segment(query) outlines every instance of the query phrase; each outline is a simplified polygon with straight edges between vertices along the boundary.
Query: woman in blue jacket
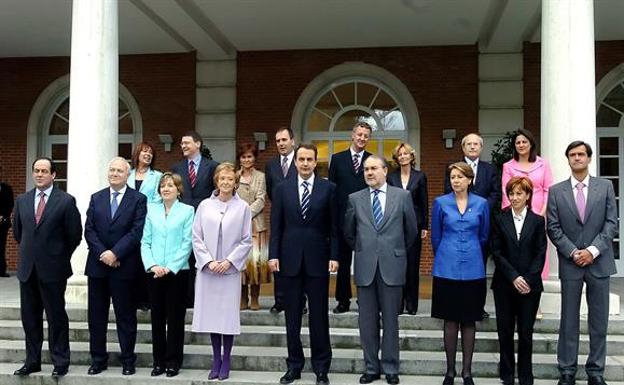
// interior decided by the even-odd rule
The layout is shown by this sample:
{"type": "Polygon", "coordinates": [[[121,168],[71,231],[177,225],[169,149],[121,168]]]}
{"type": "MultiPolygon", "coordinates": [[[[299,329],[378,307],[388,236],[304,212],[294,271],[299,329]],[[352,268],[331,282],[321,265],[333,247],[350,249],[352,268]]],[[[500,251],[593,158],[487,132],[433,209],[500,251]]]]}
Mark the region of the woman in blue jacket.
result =
{"type": "Polygon", "coordinates": [[[443,385],[452,385],[455,377],[455,359],[459,328],[462,333],[463,368],[461,374],[465,385],[474,385],[471,368],[475,337],[475,322],[482,320],[487,287],[482,253],[488,241],[490,216],[487,200],[469,192],[469,188],[474,178],[474,172],[468,164],[459,162],[449,166],[450,181],[453,191],[448,194],[437,197],[434,201],[432,210],[431,239],[434,252],[432,302],[432,317],[444,319],[444,341],[447,363],[447,369],[443,385]]]}
{"type": "Polygon", "coordinates": [[[188,260],[192,249],[192,228],[194,216],[193,207],[180,202],[178,198],[182,192],[182,178],[178,175],[167,172],[163,174],[157,189],[163,203],[149,203],[141,244],[141,254],[145,271],[153,274],[148,286],[151,309],[153,352],[153,369],[150,375],[157,376],[166,372],[167,377],[172,377],[177,375],[182,364],[183,356],[185,314],[186,312],[185,301],[181,300],[180,293],[184,293],[187,286],[189,266],[188,260]]]}
{"type": "Polygon", "coordinates": [[[152,168],[155,158],[155,154],[153,146],[145,142],[141,142],[136,148],[132,156],[131,161],[132,167],[127,182],[128,186],[140,192],[147,197],[148,204],[152,202],[160,202],[161,198],[157,190],[163,173],[152,168]]]}

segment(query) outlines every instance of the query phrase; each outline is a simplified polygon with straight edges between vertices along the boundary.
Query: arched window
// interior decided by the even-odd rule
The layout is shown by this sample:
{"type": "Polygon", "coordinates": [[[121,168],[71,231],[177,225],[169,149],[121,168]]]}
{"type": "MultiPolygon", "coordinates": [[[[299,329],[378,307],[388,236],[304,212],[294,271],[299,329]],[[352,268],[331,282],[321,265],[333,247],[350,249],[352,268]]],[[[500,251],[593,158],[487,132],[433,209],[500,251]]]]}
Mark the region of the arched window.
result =
{"type": "MultiPolygon", "coordinates": [[[[51,83],[41,94],[32,109],[28,127],[28,166],[37,156],[47,156],[53,159],[57,165],[57,172],[56,183],[59,188],[66,190],[67,182],[67,165],[69,121],[69,76],[64,76],[51,83]]],[[[120,83],[119,92],[119,139],[118,155],[130,160],[134,145],[140,142],[142,138],[142,118],[136,101],[127,89],[120,83]]],[[[27,177],[27,187],[32,187],[31,177],[27,177]]]]}
{"type": "Polygon", "coordinates": [[[611,72],[602,79],[597,88],[597,114],[596,118],[597,134],[597,147],[596,152],[598,175],[612,181],[616,196],[617,207],[620,220],[620,237],[614,241],[614,252],[619,276],[623,276],[624,262],[621,258],[624,247],[620,241],[624,228],[624,221],[621,220],[624,215],[624,208],[621,202],[624,188],[624,89],[623,64],[611,72]]]}
{"type": "Polygon", "coordinates": [[[352,128],[358,121],[365,121],[371,125],[373,132],[367,150],[384,156],[389,160],[393,148],[402,141],[409,142],[419,151],[419,121],[416,107],[410,93],[400,80],[381,68],[363,63],[345,63],[326,71],[309,84],[298,100],[293,116],[293,129],[301,135],[302,141],[314,143],[319,148],[317,171],[319,175],[326,176],[331,155],[337,152],[345,150],[350,146],[352,128]]]}

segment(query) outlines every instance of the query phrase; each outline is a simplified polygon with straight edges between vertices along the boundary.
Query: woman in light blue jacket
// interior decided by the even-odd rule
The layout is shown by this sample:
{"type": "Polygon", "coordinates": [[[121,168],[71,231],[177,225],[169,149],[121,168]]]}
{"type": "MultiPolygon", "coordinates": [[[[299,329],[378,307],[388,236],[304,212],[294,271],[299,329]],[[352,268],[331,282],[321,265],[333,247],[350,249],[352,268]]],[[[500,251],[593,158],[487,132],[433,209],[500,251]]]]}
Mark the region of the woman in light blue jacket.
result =
{"type": "Polygon", "coordinates": [[[147,202],[160,202],[161,198],[158,192],[158,187],[162,176],[162,172],[153,169],[152,166],[155,160],[155,154],[153,146],[146,142],[142,142],[136,146],[135,150],[132,156],[131,162],[132,168],[129,175],[127,183],[129,187],[138,191],[147,197],[147,202]]]}
{"type": "Polygon", "coordinates": [[[182,364],[183,356],[184,332],[186,305],[179,293],[184,293],[188,284],[189,274],[189,258],[192,248],[192,228],[194,217],[194,208],[178,201],[183,189],[182,180],[179,175],[168,172],[163,174],[157,190],[163,203],[149,203],[141,244],[141,254],[145,271],[153,275],[148,285],[151,313],[154,364],[151,376],[157,376],[166,372],[167,377],[172,377],[177,375],[182,364]]]}

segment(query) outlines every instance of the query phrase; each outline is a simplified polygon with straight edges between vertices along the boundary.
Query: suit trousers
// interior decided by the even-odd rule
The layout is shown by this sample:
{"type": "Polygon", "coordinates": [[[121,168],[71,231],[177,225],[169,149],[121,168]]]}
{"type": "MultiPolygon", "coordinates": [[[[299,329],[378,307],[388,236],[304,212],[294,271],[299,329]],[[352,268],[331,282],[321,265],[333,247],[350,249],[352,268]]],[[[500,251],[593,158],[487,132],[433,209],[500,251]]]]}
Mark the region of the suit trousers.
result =
{"type": "Polygon", "coordinates": [[[153,364],[157,366],[178,369],[182,366],[185,329],[185,321],[186,307],[184,302],[181,298],[180,293],[184,293],[188,285],[189,270],[181,270],[176,274],[170,273],[160,278],[150,278],[148,289],[150,302],[151,312],[153,364]]]}
{"type": "Polygon", "coordinates": [[[403,302],[401,308],[406,307],[408,311],[417,311],[419,299],[419,273],[421,250],[421,246],[422,244],[419,231],[415,242],[408,251],[407,258],[406,282],[403,288],[403,302]]]}
{"type": "Polygon", "coordinates": [[[9,228],[8,222],[4,222],[0,221],[0,276],[5,276],[7,268],[6,259],[6,252],[7,236],[9,228]]]}
{"type": "Polygon", "coordinates": [[[120,358],[122,365],[134,365],[136,360],[135,347],[137,331],[136,301],[134,293],[134,289],[136,284],[135,279],[118,279],[110,277],[102,278],[88,277],[88,321],[90,336],[90,352],[92,359],[92,364],[107,365],[108,355],[106,347],[108,322],[111,298],[116,319],[117,333],[121,351],[120,358]]]}
{"type": "Polygon", "coordinates": [[[319,277],[313,277],[306,274],[304,262],[302,264],[301,270],[297,276],[281,276],[281,282],[284,289],[284,302],[288,352],[287,365],[289,369],[300,372],[304,366],[305,360],[300,336],[302,321],[302,303],[301,299],[304,293],[307,295],[309,308],[308,319],[310,337],[311,357],[312,367],[315,373],[327,373],[330,367],[332,355],[329,332],[328,300],[329,284],[329,273],[319,277]]]}
{"type": "Polygon", "coordinates": [[[588,327],[590,342],[590,349],[585,366],[585,370],[588,376],[602,376],[604,372],[606,353],[606,339],[609,311],[609,289],[610,277],[597,278],[586,268],[582,279],[572,280],[561,279],[561,314],[557,354],[558,362],[558,368],[561,374],[568,374],[575,375],[577,370],[580,320],[580,306],[583,284],[585,282],[588,308],[588,327]]]}
{"type": "Polygon", "coordinates": [[[360,337],[364,355],[366,374],[378,374],[382,372],[386,374],[399,374],[399,336],[398,317],[402,296],[402,286],[390,286],[385,283],[377,266],[374,280],[369,286],[357,286],[359,313],[358,317],[360,337]],[[383,325],[383,336],[381,340],[381,362],[379,358],[380,336],[380,320],[383,325]]]}
{"type": "MultiPolygon", "coordinates": [[[[339,260],[339,266],[336,278],[335,297],[338,302],[346,302],[350,301],[352,297],[351,279],[352,250],[341,235],[340,236],[338,244],[339,260]]],[[[344,213],[342,213],[343,217],[344,213]]]]}
{"type": "Polygon", "coordinates": [[[49,349],[53,365],[59,367],[70,366],[69,323],[65,307],[65,292],[67,281],[63,280],[54,282],[43,282],[38,279],[36,268],[33,267],[31,274],[26,282],[20,282],[21,319],[25,334],[26,357],[25,365],[41,365],[41,352],[43,340],[43,311],[45,310],[48,328],[49,349]]]}
{"type": "Polygon", "coordinates": [[[533,384],[532,359],[533,333],[535,320],[541,297],[541,292],[531,292],[525,295],[519,294],[515,288],[510,285],[507,285],[493,289],[496,312],[496,319],[500,350],[499,377],[504,381],[513,381],[515,372],[514,351],[514,332],[517,322],[518,342],[518,376],[521,385],[533,384]]]}

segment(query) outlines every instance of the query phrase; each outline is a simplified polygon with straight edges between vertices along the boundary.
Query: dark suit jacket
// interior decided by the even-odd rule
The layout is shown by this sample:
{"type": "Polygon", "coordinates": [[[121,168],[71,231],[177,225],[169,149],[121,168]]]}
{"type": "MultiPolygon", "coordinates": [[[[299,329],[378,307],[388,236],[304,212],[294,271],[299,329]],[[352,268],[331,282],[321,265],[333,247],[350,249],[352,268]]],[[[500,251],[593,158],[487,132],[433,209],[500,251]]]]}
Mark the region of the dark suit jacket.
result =
{"type": "Polygon", "coordinates": [[[87,217],[85,225],[85,236],[89,249],[85,271],[85,275],[89,277],[100,278],[111,276],[121,279],[128,279],[136,277],[143,271],[140,253],[140,246],[147,209],[146,204],[147,197],[139,192],[128,187],[113,218],[110,215],[110,190],[108,186],[92,195],[87,212],[87,217]],[[111,250],[117,257],[121,265],[117,268],[111,268],[99,260],[101,254],[107,250],[111,250]]]}
{"type": "Polygon", "coordinates": [[[344,220],[344,215],[348,201],[348,197],[350,194],[363,189],[367,187],[364,178],[363,166],[364,162],[371,153],[364,151],[362,158],[360,168],[357,173],[354,171],[350,149],[346,150],[332,155],[329,170],[329,180],[336,184],[336,196],[339,219],[339,226],[344,220]]]}
{"type": "MultiPolygon", "coordinates": [[[[476,179],[470,187],[470,192],[487,199],[490,211],[493,212],[494,207],[499,203],[502,197],[501,186],[501,178],[495,166],[482,160],[479,159],[476,179]]],[[[446,171],[444,188],[445,194],[451,193],[452,189],[450,184],[449,173],[446,171]]],[[[465,162],[464,158],[458,161],[465,162]]]]}
{"type": "Polygon", "coordinates": [[[547,244],[544,218],[534,213],[529,208],[518,241],[512,211],[508,209],[496,216],[493,221],[490,248],[496,266],[491,287],[494,289],[507,287],[515,290],[512,283],[518,276],[522,276],[529,284],[532,292],[539,292],[543,291],[541,275],[545,261],[547,244]]]}
{"type": "Polygon", "coordinates": [[[285,179],[298,176],[297,175],[297,171],[295,165],[294,156],[290,166],[286,178],[283,175],[281,165],[281,155],[271,159],[266,163],[265,168],[265,174],[266,190],[270,200],[273,201],[273,193],[278,185],[285,179]]]}
{"type": "Polygon", "coordinates": [[[188,170],[188,160],[185,159],[173,165],[171,171],[178,174],[182,177],[184,191],[181,197],[181,202],[193,206],[196,210],[200,202],[206,198],[210,197],[215,187],[213,178],[215,170],[219,163],[202,156],[198,171],[196,177],[196,183],[194,188],[191,187],[188,170]]]}
{"type": "MultiPolygon", "coordinates": [[[[427,179],[424,172],[413,169],[411,171],[406,190],[410,192],[417,220],[418,231],[424,230],[428,228],[428,211],[429,213],[428,198],[427,179]]],[[[387,183],[392,186],[400,188],[403,188],[401,177],[401,170],[399,169],[387,175],[387,183]]]]}
{"type": "Polygon", "coordinates": [[[74,197],[57,188],[53,188],[47,202],[39,224],[35,224],[35,188],[19,196],[16,201],[13,228],[14,237],[19,244],[19,251],[20,259],[18,265],[17,278],[22,282],[26,282],[32,273],[33,267],[36,268],[38,279],[44,282],[64,281],[72,275],[72,270],[70,261],[72,254],[81,241],[82,237],[82,229],[81,218],[74,197]]]}
{"type": "Polygon", "coordinates": [[[286,180],[275,188],[275,199],[272,204],[271,221],[270,258],[280,260],[280,274],[284,276],[296,276],[304,263],[307,276],[319,277],[328,274],[328,260],[338,260],[338,231],[335,205],[335,184],[316,176],[310,197],[310,204],[306,219],[302,219],[298,187],[298,178],[295,176],[286,180]]]}
{"type": "Polygon", "coordinates": [[[13,192],[9,184],[4,183],[0,183],[0,216],[2,216],[6,219],[0,221],[0,229],[4,227],[10,227],[10,218],[14,205],[13,192]]]}

